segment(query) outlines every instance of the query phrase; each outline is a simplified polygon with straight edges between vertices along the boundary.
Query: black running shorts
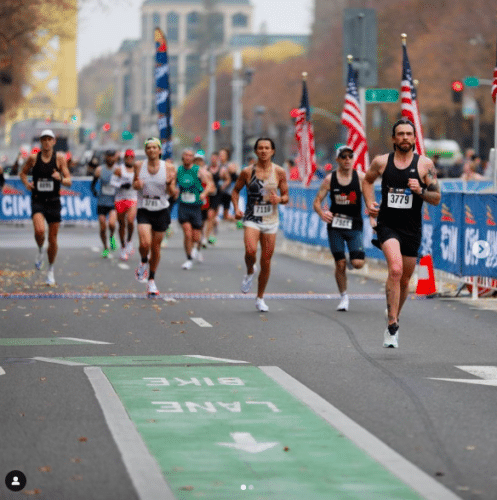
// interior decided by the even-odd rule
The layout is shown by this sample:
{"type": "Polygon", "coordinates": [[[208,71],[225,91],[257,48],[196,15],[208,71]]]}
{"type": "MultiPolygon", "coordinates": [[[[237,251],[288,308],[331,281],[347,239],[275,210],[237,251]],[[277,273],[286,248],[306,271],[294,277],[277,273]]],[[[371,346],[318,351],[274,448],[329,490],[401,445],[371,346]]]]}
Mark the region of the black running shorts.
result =
{"type": "Polygon", "coordinates": [[[401,255],[408,257],[417,257],[420,245],[421,245],[421,234],[417,235],[409,235],[402,232],[397,229],[393,229],[386,226],[383,224],[379,223],[376,227],[376,231],[380,245],[392,238],[399,241],[400,245],[401,255]]]}
{"type": "Polygon", "coordinates": [[[192,204],[190,205],[180,202],[178,206],[178,220],[180,224],[186,223],[190,223],[193,229],[197,229],[198,230],[202,229],[203,224],[202,222],[201,205],[197,204],[192,204]]]}
{"type": "Polygon", "coordinates": [[[158,232],[163,232],[167,230],[170,224],[170,213],[168,208],[161,210],[155,211],[151,211],[140,207],[137,211],[137,224],[146,224],[151,225],[153,231],[158,232]]]}
{"type": "Polygon", "coordinates": [[[31,210],[32,216],[37,213],[42,213],[48,224],[53,223],[61,223],[61,203],[60,198],[50,199],[37,199],[32,197],[31,202],[31,210]]]}

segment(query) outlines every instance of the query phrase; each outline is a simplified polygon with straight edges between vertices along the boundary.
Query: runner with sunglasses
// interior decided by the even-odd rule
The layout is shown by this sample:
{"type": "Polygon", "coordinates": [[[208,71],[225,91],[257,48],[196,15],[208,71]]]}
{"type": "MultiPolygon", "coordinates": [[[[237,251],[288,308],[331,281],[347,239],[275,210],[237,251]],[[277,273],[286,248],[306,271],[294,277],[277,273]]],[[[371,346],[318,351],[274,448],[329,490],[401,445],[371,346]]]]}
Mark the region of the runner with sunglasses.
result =
{"type": "Polygon", "coordinates": [[[338,168],[326,176],[314,200],[313,207],[323,221],[327,223],[328,237],[331,252],[335,260],[335,277],[338,289],[341,295],[341,300],[336,311],[347,311],[349,307],[349,298],[347,292],[346,260],[345,247],[347,246],[351,266],[356,269],[363,268],[365,261],[365,254],[363,244],[362,197],[361,184],[364,178],[364,174],[353,169],[353,157],[354,153],[351,147],[345,145],[338,148],[336,154],[338,168]],[[329,192],[330,198],[329,207],[322,208],[322,203],[329,192]]]}

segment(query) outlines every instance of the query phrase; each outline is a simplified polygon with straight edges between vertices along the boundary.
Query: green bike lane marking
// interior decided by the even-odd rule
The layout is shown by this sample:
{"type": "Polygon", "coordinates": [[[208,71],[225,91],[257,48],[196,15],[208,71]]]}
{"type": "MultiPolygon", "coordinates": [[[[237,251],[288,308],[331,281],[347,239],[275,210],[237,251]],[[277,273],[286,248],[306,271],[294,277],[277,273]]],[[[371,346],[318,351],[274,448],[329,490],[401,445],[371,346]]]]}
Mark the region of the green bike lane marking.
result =
{"type": "MultiPolygon", "coordinates": [[[[99,356],[77,357],[64,357],[50,358],[50,361],[55,362],[60,361],[94,366],[151,365],[164,365],[168,366],[173,365],[179,365],[183,366],[187,365],[206,364],[231,363],[241,363],[245,364],[246,362],[206,356],[192,355],[176,355],[138,356],[99,356]]],[[[43,360],[48,362],[49,358],[43,358],[43,360]]]]}
{"type": "Polygon", "coordinates": [[[306,497],[315,500],[362,500],[366,498],[379,498],[383,500],[458,499],[455,495],[381,443],[392,455],[382,450],[382,459],[391,470],[396,468],[387,462],[402,462],[395,475],[310,408],[260,369],[253,366],[125,366],[102,366],[101,370],[109,381],[177,499],[231,500],[237,498],[260,500],[270,499],[299,500],[306,497]],[[397,477],[414,477],[409,486],[397,477]]]}

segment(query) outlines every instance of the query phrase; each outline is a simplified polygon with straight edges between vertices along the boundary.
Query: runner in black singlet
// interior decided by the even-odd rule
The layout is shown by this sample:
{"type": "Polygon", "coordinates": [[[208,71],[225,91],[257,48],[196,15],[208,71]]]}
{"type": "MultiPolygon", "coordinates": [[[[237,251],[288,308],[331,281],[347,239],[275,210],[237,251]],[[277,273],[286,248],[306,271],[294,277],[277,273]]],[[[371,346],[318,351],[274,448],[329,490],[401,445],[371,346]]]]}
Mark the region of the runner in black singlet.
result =
{"type": "Polygon", "coordinates": [[[388,275],[386,283],[387,318],[387,327],[384,333],[383,347],[398,348],[399,315],[408,294],[409,282],[415,268],[418,251],[421,241],[421,213],[423,200],[435,206],[439,204],[441,197],[434,164],[429,158],[414,153],[416,136],[414,125],[404,117],[394,124],[392,134],[394,153],[374,157],[363,182],[362,189],[369,216],[377,219],[376,231],[381,249],[385,256],[388,268],[388,275]],[[374,191],[374,181],[382,175],[382,194],[381,207],[375,202],[374,191]]]}

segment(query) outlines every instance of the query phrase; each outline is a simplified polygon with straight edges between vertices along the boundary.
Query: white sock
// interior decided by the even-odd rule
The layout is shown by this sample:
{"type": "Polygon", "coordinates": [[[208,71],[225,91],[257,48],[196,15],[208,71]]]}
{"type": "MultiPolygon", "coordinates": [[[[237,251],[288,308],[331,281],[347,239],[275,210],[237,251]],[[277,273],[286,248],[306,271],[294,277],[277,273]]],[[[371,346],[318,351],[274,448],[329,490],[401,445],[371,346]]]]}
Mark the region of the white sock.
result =
{"type": "Polygon", "coordinates": [[[54,265],[52,264],[50,265],[49,266],[48,272],[49,270],[49,272],[53,272],[54,270],[54,265]]]}
{"type": "Polygon", "coordinates": [[[347,296],[347,291],[345,291],[341,293],[341,297],[343,297],[347,296]]]}

